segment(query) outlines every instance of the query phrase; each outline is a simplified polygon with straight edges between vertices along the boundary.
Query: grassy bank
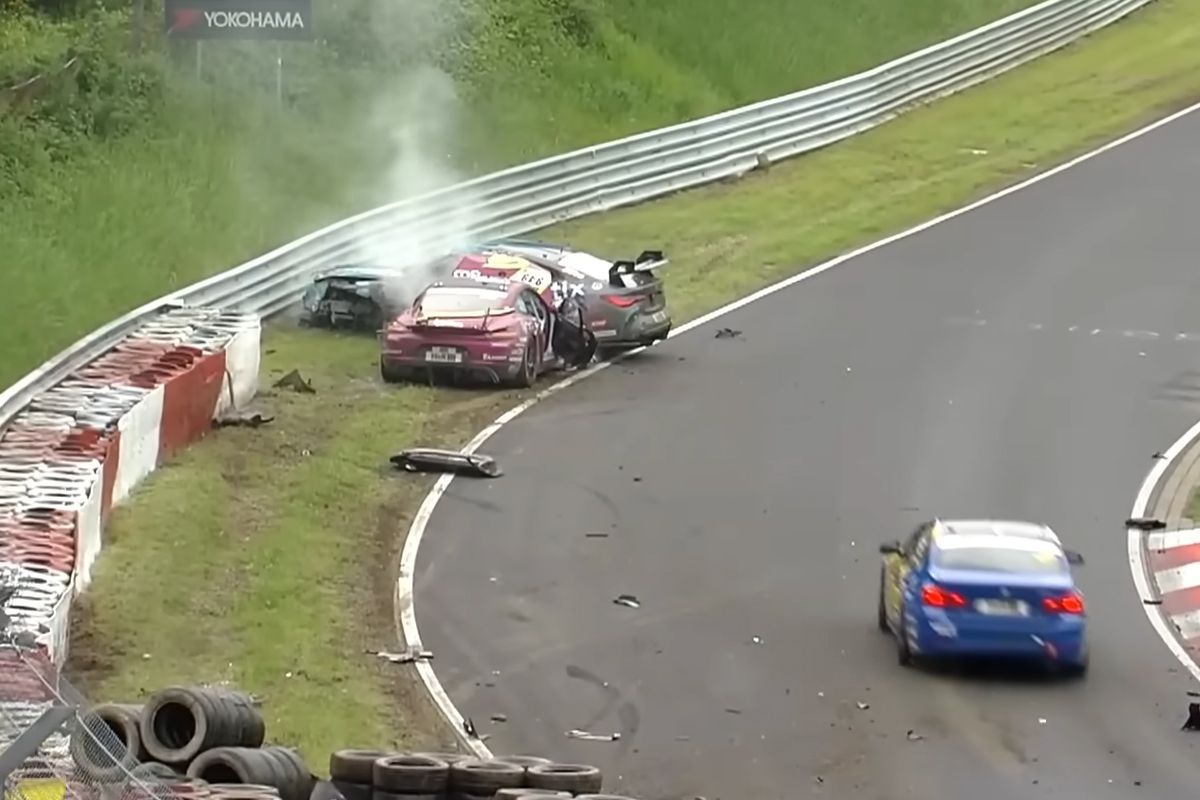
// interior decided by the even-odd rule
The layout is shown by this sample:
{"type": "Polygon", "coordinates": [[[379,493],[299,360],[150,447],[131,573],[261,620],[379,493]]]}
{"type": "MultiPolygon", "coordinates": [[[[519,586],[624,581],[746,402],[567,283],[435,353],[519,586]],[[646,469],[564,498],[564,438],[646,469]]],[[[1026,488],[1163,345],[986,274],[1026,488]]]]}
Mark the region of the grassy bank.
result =
{"type": "MultiPolygon", "coordinates": [[[[330,746],[383,743],[398,735],[395,707],[402,703],[419,736],[434,737],[424,700],[389,695],[402,679],[413,685],[409,668],[382,668],[358,653],[364,641],[378,647],[389,632],[393,557],[428,480],[399,477],[386,470],[386,455],[404,446],[439,442],[460,444],[521,395],[385,387],[377,382],[374,342],[370,339],[275,328],[268,332],[268,376],[295,366],[318,377],[318,395],[274,395],[262,400],[280,416],[271,429],[220,431],[151,479],[129,506],[118,510],[87,601],[90,615],[77,632],[78,673],[98,697],[124,698],[138,688],[178,680],[227,676],[269,697],[274,723],[319,764],[330,746]],[[356,697],[334,713],[311,682],[335,679],[356,697]],[[305,682],[286,676],[300,660],[307,664],[305,682]],[[217,523],[205,515],[213,507],[225,508],[217,523]]],[[[616,253],[629,240],[661,242],[673,258],[666,279],[676,317],[686,319],[852,246],[935,215],[1200,97],[1200,0],[1162,0],[1144,13],[1079,45],[854,139],[741,182],[690,192],[664,201],[578,221],[541,234],[616,253]]]]}
{"type": "Polygon", "coordinates": [[[149,1],[141,52],[132,51],[126,0],[111,0],[82,16],[51,20],[18,12],[25,0],[0,3],[0,88],[57,68],[79,54],[78,73],[54,81],[52,90],[27,109],[0,109],[0,231],[6,269],[0,308],[8,334],[0,339],[0,387],[11,382],[85,333],[149,299],[232,266],[328,222],[423,188],[502,165],[578,147],[807,86],[866,67],[1002,15],[1029,0],[917,0],[897,6],[861,0],[799,5],[769,0],[748,15],[735,0],[404,0],[333,0],[315,5],[320,43],[284,43],[284,104],[275,103],[274,46],[208,41],[198,71],[194,44],[162,42],[159,4],[149,1]]]}

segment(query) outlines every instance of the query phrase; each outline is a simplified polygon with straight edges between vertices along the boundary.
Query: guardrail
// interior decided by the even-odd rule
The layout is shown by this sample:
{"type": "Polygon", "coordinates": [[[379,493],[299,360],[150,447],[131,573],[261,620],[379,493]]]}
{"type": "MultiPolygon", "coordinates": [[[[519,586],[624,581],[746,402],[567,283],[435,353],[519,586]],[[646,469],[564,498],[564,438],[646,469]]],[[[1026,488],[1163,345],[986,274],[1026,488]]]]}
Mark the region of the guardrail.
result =
{"type": "Polygon", "coordinates": [[[129,332],[168,307],[203,306],[255,311],[267,317],[284,309],[298,297],[314,273],[338,261],[368,253],[389,242],[420,252],[442,249],[459,239],[520,234],[580,216],[639,202],[750,172],[765,159],[772,161],[812,151],[881,124],[914,105],[955,92],[1067,44],[1146,5],[1154,0],[1050,0],[949,40],[845,79],[695,120],[514,167],[359,214],[308,235],[228,271],[147,304],[76,343],[0,395],[0,428],[36,394],[117,343],[129,332]]]}

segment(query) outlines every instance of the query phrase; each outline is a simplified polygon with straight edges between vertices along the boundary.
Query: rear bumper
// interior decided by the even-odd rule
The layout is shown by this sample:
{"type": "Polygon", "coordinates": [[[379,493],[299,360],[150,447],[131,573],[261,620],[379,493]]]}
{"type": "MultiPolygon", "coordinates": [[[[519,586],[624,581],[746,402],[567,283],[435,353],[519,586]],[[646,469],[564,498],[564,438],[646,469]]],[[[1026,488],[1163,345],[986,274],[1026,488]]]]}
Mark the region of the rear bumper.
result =
{"type": "Polygon", "coordinates": [[[487,356],[465,355],[463,361],[451,363],[425,361],[424,353],[414,354],[398,354],[385,351],[381,353],[381,367],[397,374],[409,373],[414,376],[437,375],[452,375],[500,383],[517,377],[521,369],[521,355],[487,356]]]}
{"type": "Polygon", "coordinates": [[[639,318],[633,319],[620,330],[611,330],[599,329],[593,331],[597,338],[598,347],[603,349],[628,348],[647,345],[666,338],[673,326],[672,318],[668,317],[664,321],[651,324],[639,322],[639,318]]]}
{"type": "Polygon", "coordinates": [[[1078,665],[1087,659],[1086,622],[1082,619],[1069,617],[1027,620],[1006,620],[958,618],[940,612],[931,611],[918,614],[916,629],[917,651],[923,655],[937,657],[983,657],[1058,662],[1078,665]]]}

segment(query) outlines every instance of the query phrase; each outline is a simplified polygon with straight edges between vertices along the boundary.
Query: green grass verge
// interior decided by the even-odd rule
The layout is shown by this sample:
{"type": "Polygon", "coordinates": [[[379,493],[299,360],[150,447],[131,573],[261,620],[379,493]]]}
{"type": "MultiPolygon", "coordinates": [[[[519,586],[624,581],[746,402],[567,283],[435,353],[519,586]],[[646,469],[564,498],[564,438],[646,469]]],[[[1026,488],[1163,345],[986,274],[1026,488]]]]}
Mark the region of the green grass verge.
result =
{"type": "Polygon", "coordinates": [[[909,0],[902,4],[857,0],[819,3],[761,0],[749,14],[739,0],[329,0],[314,6],[321,43],[284,43],[286,107],[275,106],[273,48],[252,43],[206,42],[201,84],[194,79],[194,46],[181,42],[172,57],[162,39],[160,3],[149,2],[143,55],[130,54],[126,1],[109,0],[83,17],[57,21],[13,12],[21,3],[9,0],[0,13],[0,88],[64,63],[71,47],[83,54],[81,78],[72,86],[61,80],[28,117],[0,109],[0,240],[7,269],[0,307],[7,333],[0,340],[0,386],[7,385],[84,334],[153,298],[249,259],[320,225],[440,181],[612,139],[846,75],[1001,16],[1033,0],[909,0]]]}
{"type": "Polygon", "coordinates": [[[1184,512],[1184,516],[1194,522],[1200,522],[1200,487],[1193,489],[1187,505],[1184,512]]]}
{"type": "MultiPolygon", "coordinates": [[[[391,632],[389,553],[394,555],[427,479],[396,478],[384,469],[387,453],[406,445],[462,442],[521,395],[385,388],[377,383],[374,341],[280,328],[269,332],[268,372],[296,366],[319,377],[320,395],[265,397],[280,416],[273,429],[220,431],[151,478],[114,520],[76,639],[76,671],[97,697],[117,699],[170,681],[226,678],[266,695],[275,736],[299,743],[318,768],[329,747],[388,743],[407,725],[427,741],[436,735],[421,701],[390,695],[407,668],[381,669],[358,652],[362,640],[378,644],[391,632]],[[316,704],[336,676],[347,690],[337,703],[316,704]],[[304,668],[304,680],[284,676],[304,668]],[[224,508],[214,522],[210,508],[224,508]]],[[[767,174],[556,227],[538,235],[620,253],[627,241],[662,242],[674,260],[666,273],[671,304],[681,321],[867,240],[901,229],[1049,165],[1200,97],[1200,0],[1162,0],[1141,14],[1079,45],[830,149],[778,165],[767,174]]]]}

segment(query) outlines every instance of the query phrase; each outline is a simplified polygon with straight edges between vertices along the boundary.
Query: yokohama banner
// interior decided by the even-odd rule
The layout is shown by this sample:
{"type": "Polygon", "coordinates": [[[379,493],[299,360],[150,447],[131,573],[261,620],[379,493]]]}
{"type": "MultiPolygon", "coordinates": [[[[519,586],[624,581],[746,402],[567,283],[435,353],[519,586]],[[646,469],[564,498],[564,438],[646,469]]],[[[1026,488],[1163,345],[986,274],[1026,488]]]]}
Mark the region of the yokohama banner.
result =
{"type": "Polygon", "coordinates": [[[313,38],[312,0],[165,0],[166,17],[165,24],[168,36],[180,39],[214,39],[309,40],[313,38]]]}

